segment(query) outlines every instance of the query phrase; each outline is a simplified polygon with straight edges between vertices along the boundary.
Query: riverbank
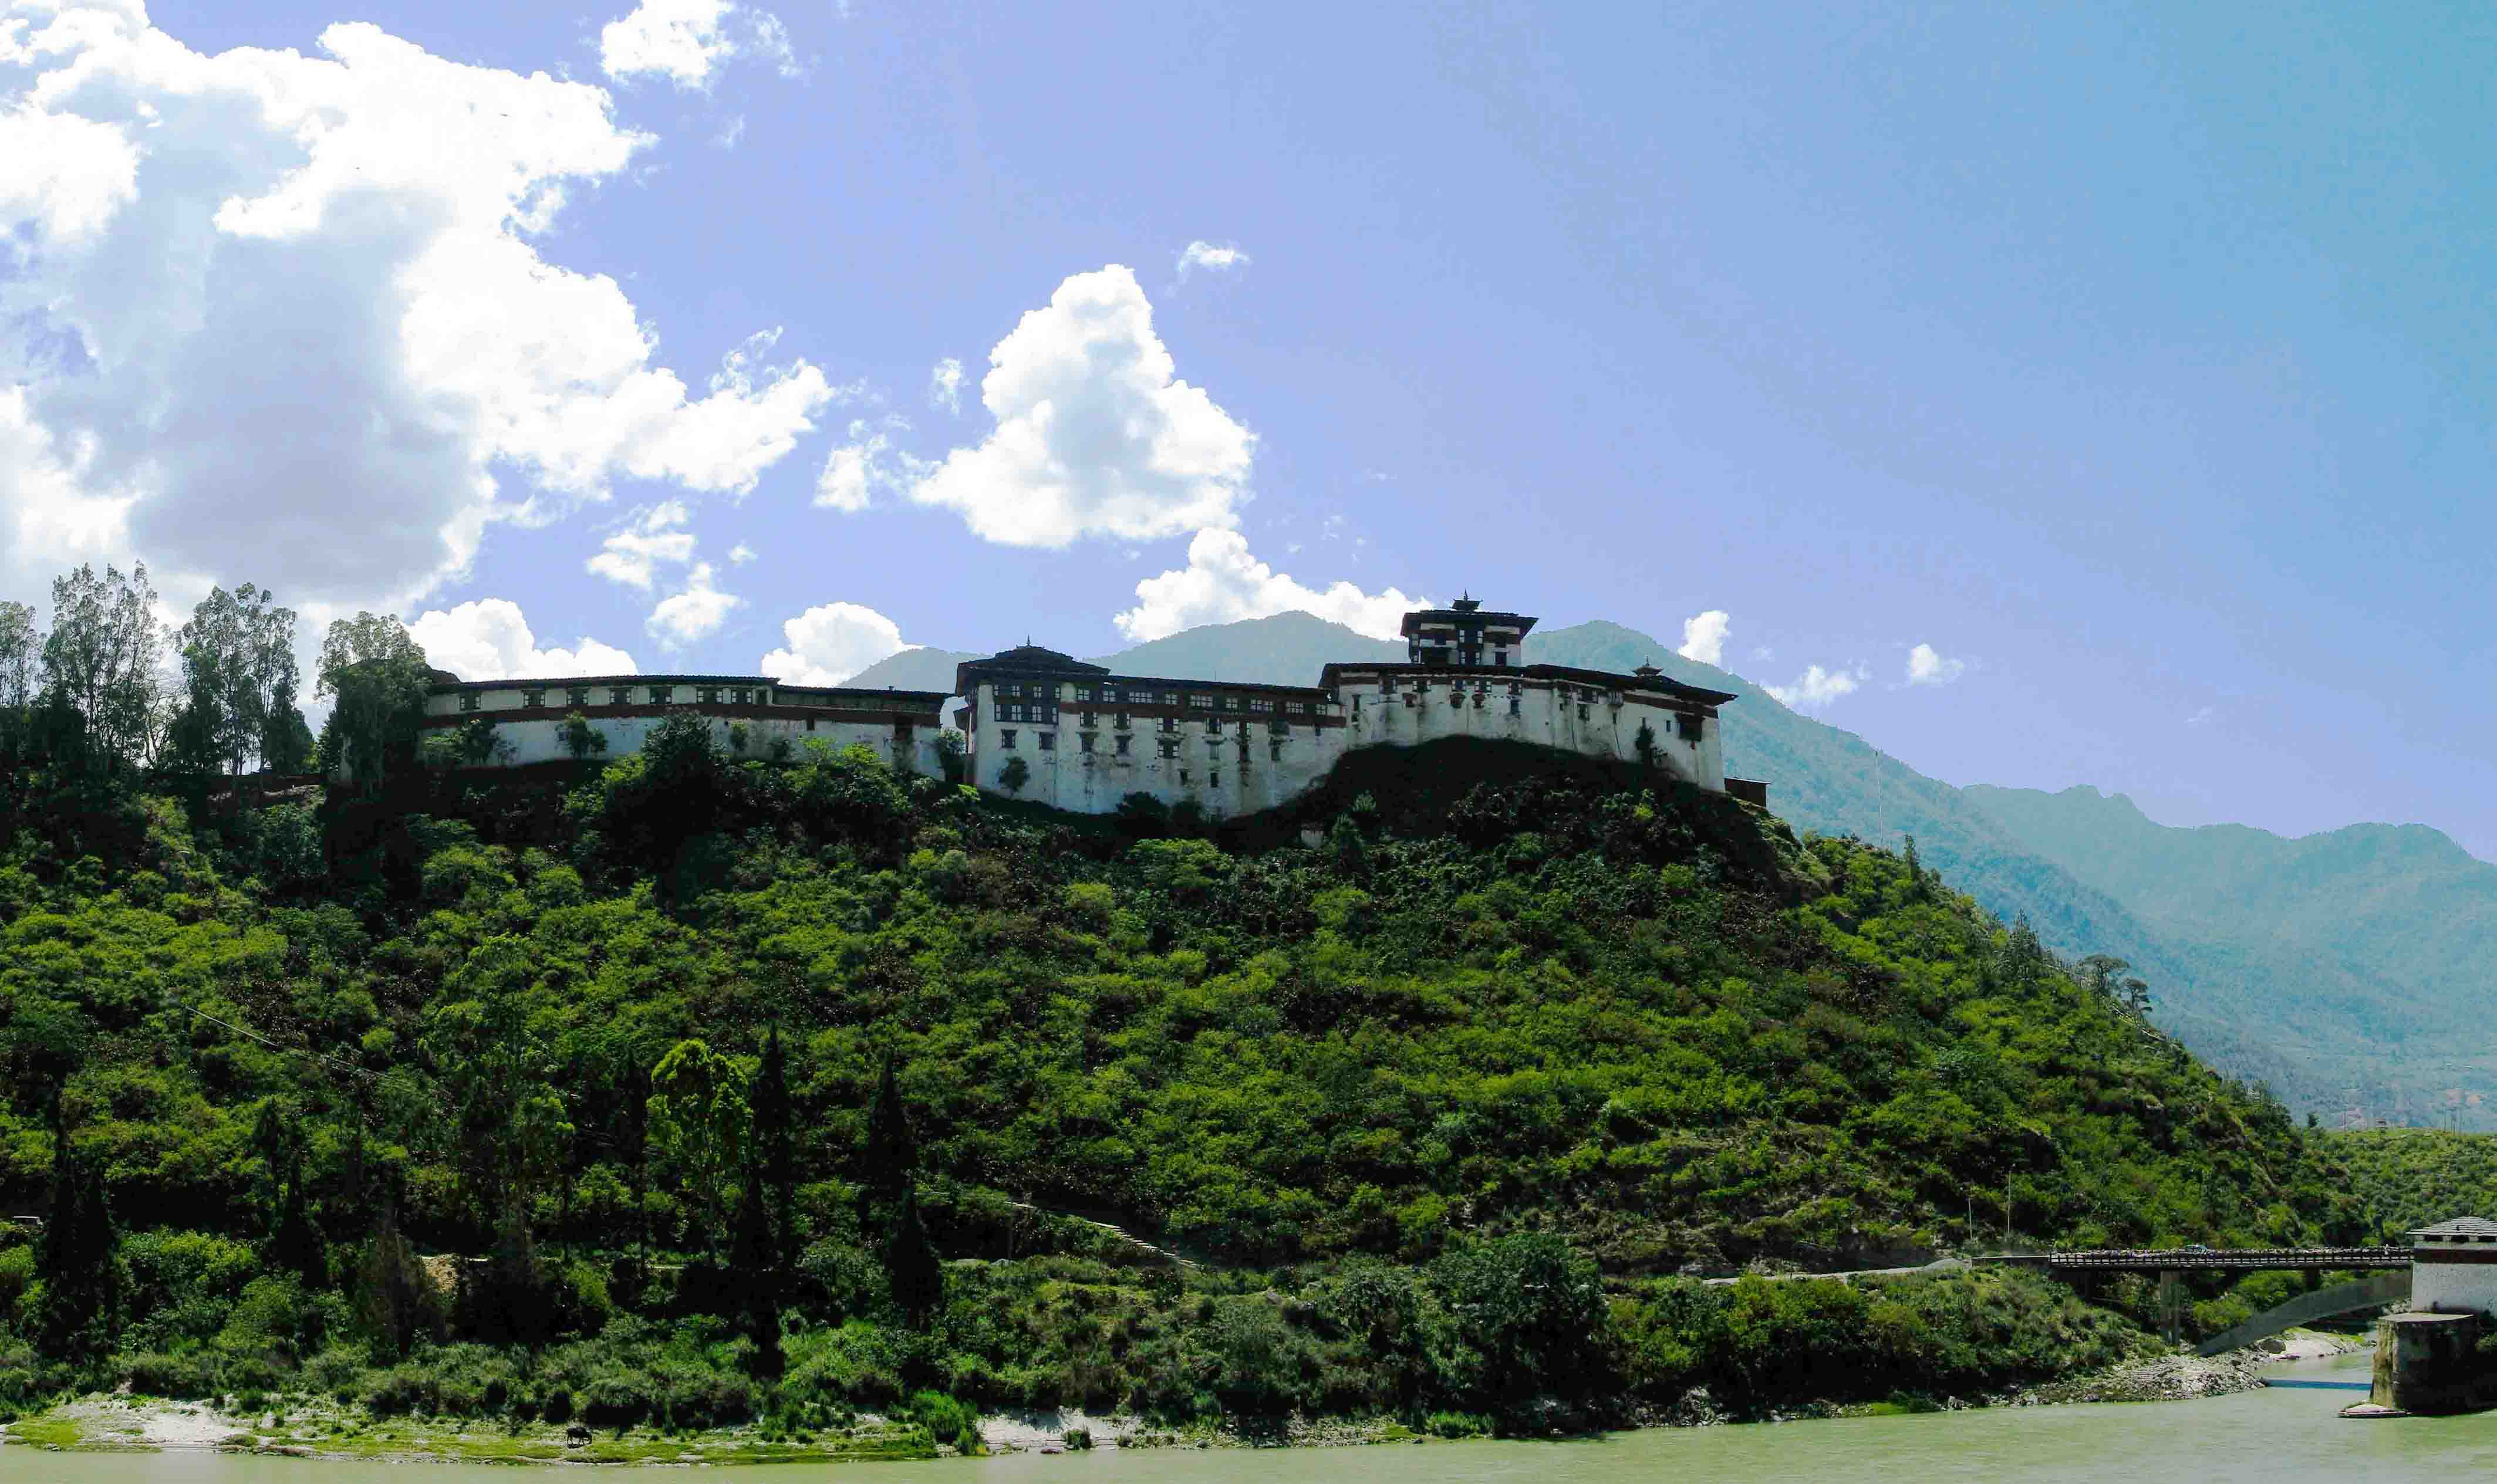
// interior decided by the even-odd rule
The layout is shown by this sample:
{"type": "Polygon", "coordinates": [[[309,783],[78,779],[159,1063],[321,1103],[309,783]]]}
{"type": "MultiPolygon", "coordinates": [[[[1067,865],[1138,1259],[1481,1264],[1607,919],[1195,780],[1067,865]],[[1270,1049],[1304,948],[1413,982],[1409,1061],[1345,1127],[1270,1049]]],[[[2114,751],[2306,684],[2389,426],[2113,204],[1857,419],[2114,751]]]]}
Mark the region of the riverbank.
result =
{"type": "MultiPolygon", "coordinates": [[[[843,1427],[777,1434],[759,1426],[677,1432],[646,1427],[593,1430],[557,1424],[372,1416],[359,1407],[303,1399],[256,1412],[225,1411],[210,1404],[96,1393],[0,1427],[0,1445],[102,1452],[212,1451],[332,1461],[713,1466],[925,1459],[961,1455],[918,1425],[863,1413],[843,1427]]],[[[1770,1412],[1767,1421],[1873,1416],[1903,1412],[2204,1399],[2260,1389],[2266,1370],[2285,1360],[2323,1358],[2365,1348],[2355,1337],[2301,1330],[2225,1356],[2164,1355],[2001,1393],[1915,1404],[1811,1405],[1770,1412]]],[[[1234,1423],[1166,1425],[1130,1415],[1071,1409],[1007,1411],[980,1419],[980,1445],[991,1454],[1164,1448],[1349,1447],[1453,1440],[1470,1430],[1454,1425],[1434,1436],[1390,1419],[1291,1418],[1245,1428],[1234,1423]]],[[[1708,1427],[1737,1421],[1697,1388],[1669,1407],[1644,1409],[1630,1419],[1637,1428],[1708,1427]]]]}

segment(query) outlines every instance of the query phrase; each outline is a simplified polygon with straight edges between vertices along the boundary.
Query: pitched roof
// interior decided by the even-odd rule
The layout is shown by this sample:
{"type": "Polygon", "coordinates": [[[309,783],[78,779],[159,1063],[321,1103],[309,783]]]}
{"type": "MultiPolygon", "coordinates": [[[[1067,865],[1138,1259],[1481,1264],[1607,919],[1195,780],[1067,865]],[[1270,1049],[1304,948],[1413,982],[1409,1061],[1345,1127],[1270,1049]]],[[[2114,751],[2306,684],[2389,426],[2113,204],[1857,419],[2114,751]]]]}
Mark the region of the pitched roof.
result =
{"type": "Polygon", "coordinates": [[[2425,1236],[2444,1237],[2459,1236],[2497,1237],[2497,1221],[2478,1216],[2461,1216],[2411,1231],[2407,1234],[2414,1238],[2425,1236]]]}

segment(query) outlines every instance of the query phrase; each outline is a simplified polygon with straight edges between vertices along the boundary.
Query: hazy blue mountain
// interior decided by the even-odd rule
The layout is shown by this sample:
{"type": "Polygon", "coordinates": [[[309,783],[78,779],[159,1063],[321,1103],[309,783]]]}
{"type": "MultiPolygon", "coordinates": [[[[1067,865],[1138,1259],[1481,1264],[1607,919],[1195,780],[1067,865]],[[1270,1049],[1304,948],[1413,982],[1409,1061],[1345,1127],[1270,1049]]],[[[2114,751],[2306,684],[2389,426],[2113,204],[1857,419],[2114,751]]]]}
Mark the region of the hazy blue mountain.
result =
{"type": "Polygon", "coordinates": [[[951,693],[957,665],[965,660],[987,657],[981,654],[930,647],[906,649],[878,662],[842,683],[852,687],[936,690],[951,693]]]}
{"type": "Polygon", "coordinates": [[[2493,1109],[2469,1107],[2471,1093],[2497,1090],[2497,1049],[2473,1047],[2497,952],[2497,869],[2427,826],[2366,824],[2292,838],[2240,825],[2171,828],[2150,821],[2129,799],[2081,786],[2057,793],[1978,786],[1965,790],[2027,849],[2111,894],[2157,931],[2193,945],[2199,973],[2238,981],[2276,1009],[2295,1006],[2300,1020],[2345,1026],[2372,1076],[2355,1079],[2362,1095],[2348,1099],[2390,1116],[2442,1121],[2449,1096],[2460,1101],[2456,1122],[2488,1126],[2493,1109]],[[2383,1089],[2365,1096],[2371,1079],[2383,1089]]]}

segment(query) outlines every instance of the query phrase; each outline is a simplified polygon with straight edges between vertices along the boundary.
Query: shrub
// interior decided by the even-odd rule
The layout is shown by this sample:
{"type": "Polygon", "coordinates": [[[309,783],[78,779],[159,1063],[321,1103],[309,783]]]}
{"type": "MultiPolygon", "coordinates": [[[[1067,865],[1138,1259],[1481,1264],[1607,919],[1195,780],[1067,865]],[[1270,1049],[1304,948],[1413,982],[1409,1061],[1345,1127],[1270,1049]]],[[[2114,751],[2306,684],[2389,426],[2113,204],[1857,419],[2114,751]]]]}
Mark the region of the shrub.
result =
{"type": "Polygon", "coordinates": [[[909,1416],[926,1428],[937,1442],[951,1445],[967,1454],[978,1450],[980,1442],[977,1408],[945,1394],[931,1389],[913,1393],[908,1404],[909,1416]]]}
{"type": "Polygon", "coordinates": [[[1094,1443],[1090,1428],[1079,1426],[1064,1430],[1063,1438],[1064,1445],[1072,1450],[1082,1451],[1090,1450],[1094,1443]]]}

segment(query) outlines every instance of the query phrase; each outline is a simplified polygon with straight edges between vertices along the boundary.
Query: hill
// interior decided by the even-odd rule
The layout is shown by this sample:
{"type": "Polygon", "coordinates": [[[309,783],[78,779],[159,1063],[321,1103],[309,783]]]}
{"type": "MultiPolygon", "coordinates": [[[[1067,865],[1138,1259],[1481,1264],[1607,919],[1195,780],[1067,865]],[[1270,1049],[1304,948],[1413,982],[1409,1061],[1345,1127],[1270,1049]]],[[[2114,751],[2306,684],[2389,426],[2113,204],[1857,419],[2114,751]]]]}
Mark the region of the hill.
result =
{"type": "MultiPolygon", "coordinates": [[[[1612,622],[1595,621],[1532,634],[1527,659],[1626,673],[1651,661],[1678,679],[1738,695],[1723,711],[1728,771],[1769,781],[1773,809],[1804,830],[1894,844],[1912,835],[1923,857],[1998,916],[2026,916],[2048,946],[2069,957],[2111,953],[2153,986],[2159,1021],[2218,1065],[2276,1088],[2293,1106],[2345,1119],[2452,1120],[2467,1127],[2497,1127],[2497,1047],[2457,1050],[2445,1027],[2467,1021],[2480,964],[2497,961],[2497,870],[2424,827],[2363,826],[2293,842],[2242,827],[2171,832],[2087,789],[2050,796],[1978,786],[1964,790],[1925,776],[1849,733],[1787,709],[1740,675],[1679,657],[1662,640],[1612,622]]],[[[1403,647],[1302,613],[1187,630],[1095,661],[1128,673],[1309,684],[1330,660],[1399,657],[1403,647]]],[[[950,685],[953,653],[927,649],[894,657],[852,683],[950,685]]]]}
{"type": "MultiPolygon", "coordinates": [[[[1849,1265],[1979,1243],[2240,1243],[2359,1235],[2365,1215],[2283,1106],[2214,1074],[1945,885],[1890,853],[1835,837],[1807,843],[1726,798],[1565,766],[1484,785],[1469,743],[1348,758],[1323,793],[1343,806],[1320,846],[1153,837],[890,774],[864,753],[733,765],[691,725],[582,780],[559,811],[535,780],[429,774],[395,796],[221,815],[20,766],[0,866],[0,1201],[52,1216],[41,1249],[0,1239],[0,1407],[68,1384],[181,1395],[289,1390],[528,1430],[551,1418],[693,1428],[761,1416],[767,1437],[811,1432],[871,1405],[951,1437],[966,1405],[1117,1405],[1178,1420],[1289,1412],[1598,1420],[1707,1387],[1722,1407],[1964,1394],[2133,1352],[2140,1333],[2030,1278],[1701,1287],[1674,1275],[1751,1263],[1849,1265]],[[416,1264],[409,1243],[474,1259],[416,1264]]],[[[2248,1301],[2206,1290],[2204,1318],[2223,1323],[2248,1301]]]]}

